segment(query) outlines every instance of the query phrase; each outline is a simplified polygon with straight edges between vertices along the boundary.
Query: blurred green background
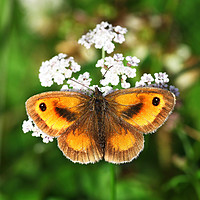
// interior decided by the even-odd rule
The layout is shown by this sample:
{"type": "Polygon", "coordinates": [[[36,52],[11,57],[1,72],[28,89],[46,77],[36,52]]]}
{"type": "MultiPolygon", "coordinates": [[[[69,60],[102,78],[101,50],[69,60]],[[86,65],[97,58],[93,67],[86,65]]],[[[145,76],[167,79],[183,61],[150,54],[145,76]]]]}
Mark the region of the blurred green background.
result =
{"type": "MultiPolygon", "coordinates": [[[[24,134],[21,127],[23,122],[27,117],[24,104],[29,97],[35,94],[49,90],[59,90],[59,87],[45,88],[41,87],[38,77],[38,71],[42,62],[61,52],[73,56],[78,63],[82,65],[84,71],[92,71],[96,62],[100,57],[100,52],[92,48],[88,50],[77,44],[77,40],[85,33],[102,21],[107,21],[115,25],[120,25],[127,28],[126,42],[121,45],[117,45],[116,52],[121,52],[125,55],[137,56],[141,61],[137,71],[139,78],[143,73],[168,72],[171,83],[180,89],[180,93],[175,110],[163,127],[159,129],[156,133],[145,136],[145,147],[138,158],[130,163],[115,166],[116,178],[116,196],[117,200],[170,199],[174,200],[183,199],[200,199],[200,81],[200,23],[199,0],[190,1],[186,0],[131,0],[100,1],[83,0],[0,0],[0,7],[0,199],[5,200],[15,199],[46,200],[83,199],[102,200],[112,198],[112,174],[111,165],[102,161],[98,163],[86,165],[75,164],[65,158],[57,147],[56,141],[48,144],[43,144],[41,138],[32,137],[30,133],[24,134]]],[[[93,72],[94,79],[99,79],[93,72]]]]}

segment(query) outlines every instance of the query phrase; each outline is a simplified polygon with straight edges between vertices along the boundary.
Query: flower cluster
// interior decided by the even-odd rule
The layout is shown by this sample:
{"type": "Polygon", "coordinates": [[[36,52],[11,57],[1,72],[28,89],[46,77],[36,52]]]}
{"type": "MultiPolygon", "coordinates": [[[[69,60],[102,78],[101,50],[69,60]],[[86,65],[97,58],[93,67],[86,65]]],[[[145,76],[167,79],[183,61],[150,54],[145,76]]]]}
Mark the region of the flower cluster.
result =
{"type": "Polygon", "coordinates": [[[101,85],[106,86],[107,86],[110,84],[114,86],[118,85],[120,81],[120,75],[121,77],[121,84],[122,88],[128,88],[130,87],[130,83],[126,82],[126,79],[129,78],[134,78],[136,75],[136,69],[131,67],[139,66],[138,65],[138,64],[140,61],[138,58],[134,57],[128,56],[125,58],[124,59],[123,54],[114,54],[114,56],[112,57],[110,56],[103,59],[98,60],[96,67],[101,67],[101,72],[104,78],[100,81],[101,85]],[[127,66],[124,66],[124,65],[123,61],[126,60],[127,62],[127,66]]]}
{"type": "Polygon", "coordinates": [[[85,46],[88,50],[90,48],[92,44],[94,44],[96,49],[101,49],[103,48],[107,53],[111,53],[114,51],[115,45],[112,43],[114,42],[122,44],[125,40],[124,34],[126,34],[127,30],[126,28],[122,28],[121,26],[113,26],[107,22],[101,22],[101,24],[98,24],[92,31],[90,30],[87,34],[82,36],[79,40],[78,43],[85,46]]]}
{"type": "Polygon", "coordinates": [[[43,138],[43,142],[45,143],[52,142],[54,137],[49,136],[45,133],[40,130],[36,125],[30,117],[27,121],[25,120],[23,121],[22,128],[24,133],[26,133],[32,131],[32,136],[38,137],[42,137],[43,138]]]}
{"type": "MultiPolygon", "coordinates": [[[[76,80],[73,76],[73,73],[80,72],[81,66],[76,63],[72,57],[68,57],[64,54],[60,54],[54,57],[48,61],[43,62],[40,68],[39,73],[39,78],[42,86],[49,87],[54,83],[59,85],[63,85],[61,90],[74,91],[78,91],[84,93],[89,94],[94,91],[95,87],[98,87],[101,92],[105,95],[113,91],[113,86],[118,86],[120,82],[122,88],[130,88],[130,84],[127,80],[127,78],[132,78],[136,77],[136,68],[140,61],[137,57],[128,56],[124,57],[123,54],[118,53],[113,56],[104,57],[97,61],[96,67],[101,69],[100,70],[103,78],[99,81],[101,86],[97,85],[91,85],[92,78],[88,72],[79,75],[79,76],[76,80]]],[[[128,30],[119,26],[114,27],[106,22],[101,22],[103,23],[97,25],[95,29],[84,35],[82,37],[78,42],[83,45],[87,48],[90,48],[93,43],[97,49],[101,48],[108,53],[113,52],[115,46],[114,46],[113,42],[121,43],[125,40],[124,35],[128,30]]],[[[173,86],[168,86],[169,80],[168,76],[165,72],[154,73],[154,77],[150,74],[146,74],[146,73],[142,76],[140,81],[136,82],[136,87],[157,87],[161,88],[168,89],[172,92],[177,96],[179,95],[178,89],[173,86]]],[[[24,133],[32,131],[32,136],[39,137],[43,137],[43,142],[47,143],[53,141],[53,137],[48,136],[39,129],[30,117],[27,121],[24,121],[22,126],[24,133]]]]}
{"type": "Polygon", "coordinates": [[[73,72],[75,73],[79,71],[80,71],[81,67],[75,62],[73,57],[70,57],[66,59],[67,55],[65,54],[60,53],[60,54],[54,57],[48,61],[42,62],[42,64],[39,71],[39,78],[42,86],[49,87],[55,82],[56,83],[59,85],[63,84],[64,80],[70,78],[71,78],[73,72]]]}
{"type": "Polygon", "coordinates": [[[176,95],[174,96],[179,96],[179,92],[178,88],[175,88],[175,86],[169,85],[168,86],[169,81],[168,74],[165,73],[167,72],[161,73],[163,72],[158,72],[160,73],[155,73],[154,76],[156,78],[153,78],[151,74],[148,74],[144,73],[141,78],[141,80],[136,82],[135,87],[156,87],[164,89],[168,89],[176,95]]]}

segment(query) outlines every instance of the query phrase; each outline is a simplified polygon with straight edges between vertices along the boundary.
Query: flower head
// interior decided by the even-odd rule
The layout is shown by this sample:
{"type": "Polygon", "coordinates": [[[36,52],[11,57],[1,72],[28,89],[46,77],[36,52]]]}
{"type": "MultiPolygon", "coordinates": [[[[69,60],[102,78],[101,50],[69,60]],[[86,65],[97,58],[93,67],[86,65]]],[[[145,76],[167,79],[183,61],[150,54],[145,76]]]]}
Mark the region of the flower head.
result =
{"type": "Polygon", "coordinates": [[[127,30],[126,28],[122,28],[121,26],[117,26],[115,27],[110,24],[107,22],[100,22],[102,23],[98,24],[97,25],[91,32],[91,30],[80,38],[78,42],[79,44],[84,45],[87,49],[90,48],[93,43],[96,49],[101,49],[103,48],[107,53],[111,53],[113,52],[115,47],[113,43],[114,42],[122,44],[125,40],[124,34],[126,34],[127,30]]]}
{"type": "Polygon", "coordinates": [[[163,72],[159,72],[154,74],[155,78],[153,78],[151,74],[148,74],[144,73],[141,78],[141,80],[136,82],[135,87],[156,87],[166,89],[168,89],[176,95],[174,96],[179,96],[179,92],[178,88],[177,88],[174,86],[168,85],[169,80],[168,76],[169,75],[165,73],[167,72],[161,73],[163,72]]]}
{"type": "Polygon", "coordinates": [[[77,64],[72,57],[70,57],[66,59],[67,55],[65,54],[60,54],[47,61],[43,62],[40,68],[39,73],[39,78],[42,86],[49,87],[55,82],[56,83],[59,85],[63,84],[64,80],[67,78],[71,78],[73,72],[75,73],[79,71],[80,71],[81,66],[77,64]]]}
{"type": "Polygon", "coordinates": [[[155,78],[155,84],[156,82],[159,86],[159,84],[163,85],[164,83],[168,83],[169,82],[168,73],[167,75],[165,71],[164,73],[161,72],[157,73],[154,74],[155,78]]]}
{"type": "Polygon", "coordinates": [[[26,120],[23,121],[22,128],[24,133],[26,133],[30,131],[32,131],[32,136],[37,137],[41,137],[43,138],[43,142],[45,143],[52,142],[54,137],[49,136],[45,133],[40,130],[30,117],[29,118],[26,122],[26,120]]]}
{"type": "MultiPolygon", "coordinates": [[[[117,86],[121,80],[121,87],[124,88],[128,88],[130,87],[130,83],[127,83],[126,80],[128,78],[134,78],[136,75],[136,69],[132,67],[136,66],[135,63],[132,62],[132,66],[124,65],[123,61],[125,60],[127,61],[123,56],[123,54],[114,54],[114,56],[112,57],[110,56],[100,60],[97,62],[96,67],[101,67],[101,72],[103,76],[103,79],[100,81],[101,85],[105,86],[110,84],[114,86],[117,86]]],[[[131,59],[130,57],[129,60],[131,59]]]]}

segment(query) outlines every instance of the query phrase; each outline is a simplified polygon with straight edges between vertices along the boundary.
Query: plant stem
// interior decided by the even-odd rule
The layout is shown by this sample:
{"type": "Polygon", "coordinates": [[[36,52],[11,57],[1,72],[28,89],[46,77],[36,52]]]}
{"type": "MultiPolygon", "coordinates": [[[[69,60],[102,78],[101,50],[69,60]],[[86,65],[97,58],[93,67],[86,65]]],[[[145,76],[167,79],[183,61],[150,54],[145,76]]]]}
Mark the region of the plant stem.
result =
{"type": "Polygon", "coordinates": [[[110,170],[111,184],[111,200],[116,200],[116,178],[115,169],[115,165],[111,164],[110,165],[110,170]]]}
{"type": "Polygon", "coordinates": [[[179,132],[179,130],[177,133],[182,143],[184,150],[186,154],[187,159],[191,162],[192,160],[193,162],[194,156],[194,152],[192,147],[186,135],[187,134],[183,132],[179,132]]]}
{"type": "Polygon", "coordinates": [[[103,47],[102,49],[102,59],[106,58],[105,57],[105,51],[103,47]]]}

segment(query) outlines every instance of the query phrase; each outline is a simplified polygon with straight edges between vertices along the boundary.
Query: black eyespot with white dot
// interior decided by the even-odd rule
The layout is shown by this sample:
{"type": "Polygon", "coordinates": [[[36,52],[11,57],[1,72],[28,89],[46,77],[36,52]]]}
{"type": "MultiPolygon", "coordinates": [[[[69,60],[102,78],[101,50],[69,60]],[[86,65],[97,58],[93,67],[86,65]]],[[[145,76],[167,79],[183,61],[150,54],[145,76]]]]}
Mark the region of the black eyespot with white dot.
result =
{"type": "Polygon", "coordinates": [[[48,108],[47,107],[45,103],[40,103],[39,107],[41,111],[45,112],[44,111],[48,108]]]}
{"type": "Polygon", "coordinates": [[[154,97],[152,101],[152,103],[154,106],[158,106],[160,103],[160,98],[156,97],[154,97]]]}

